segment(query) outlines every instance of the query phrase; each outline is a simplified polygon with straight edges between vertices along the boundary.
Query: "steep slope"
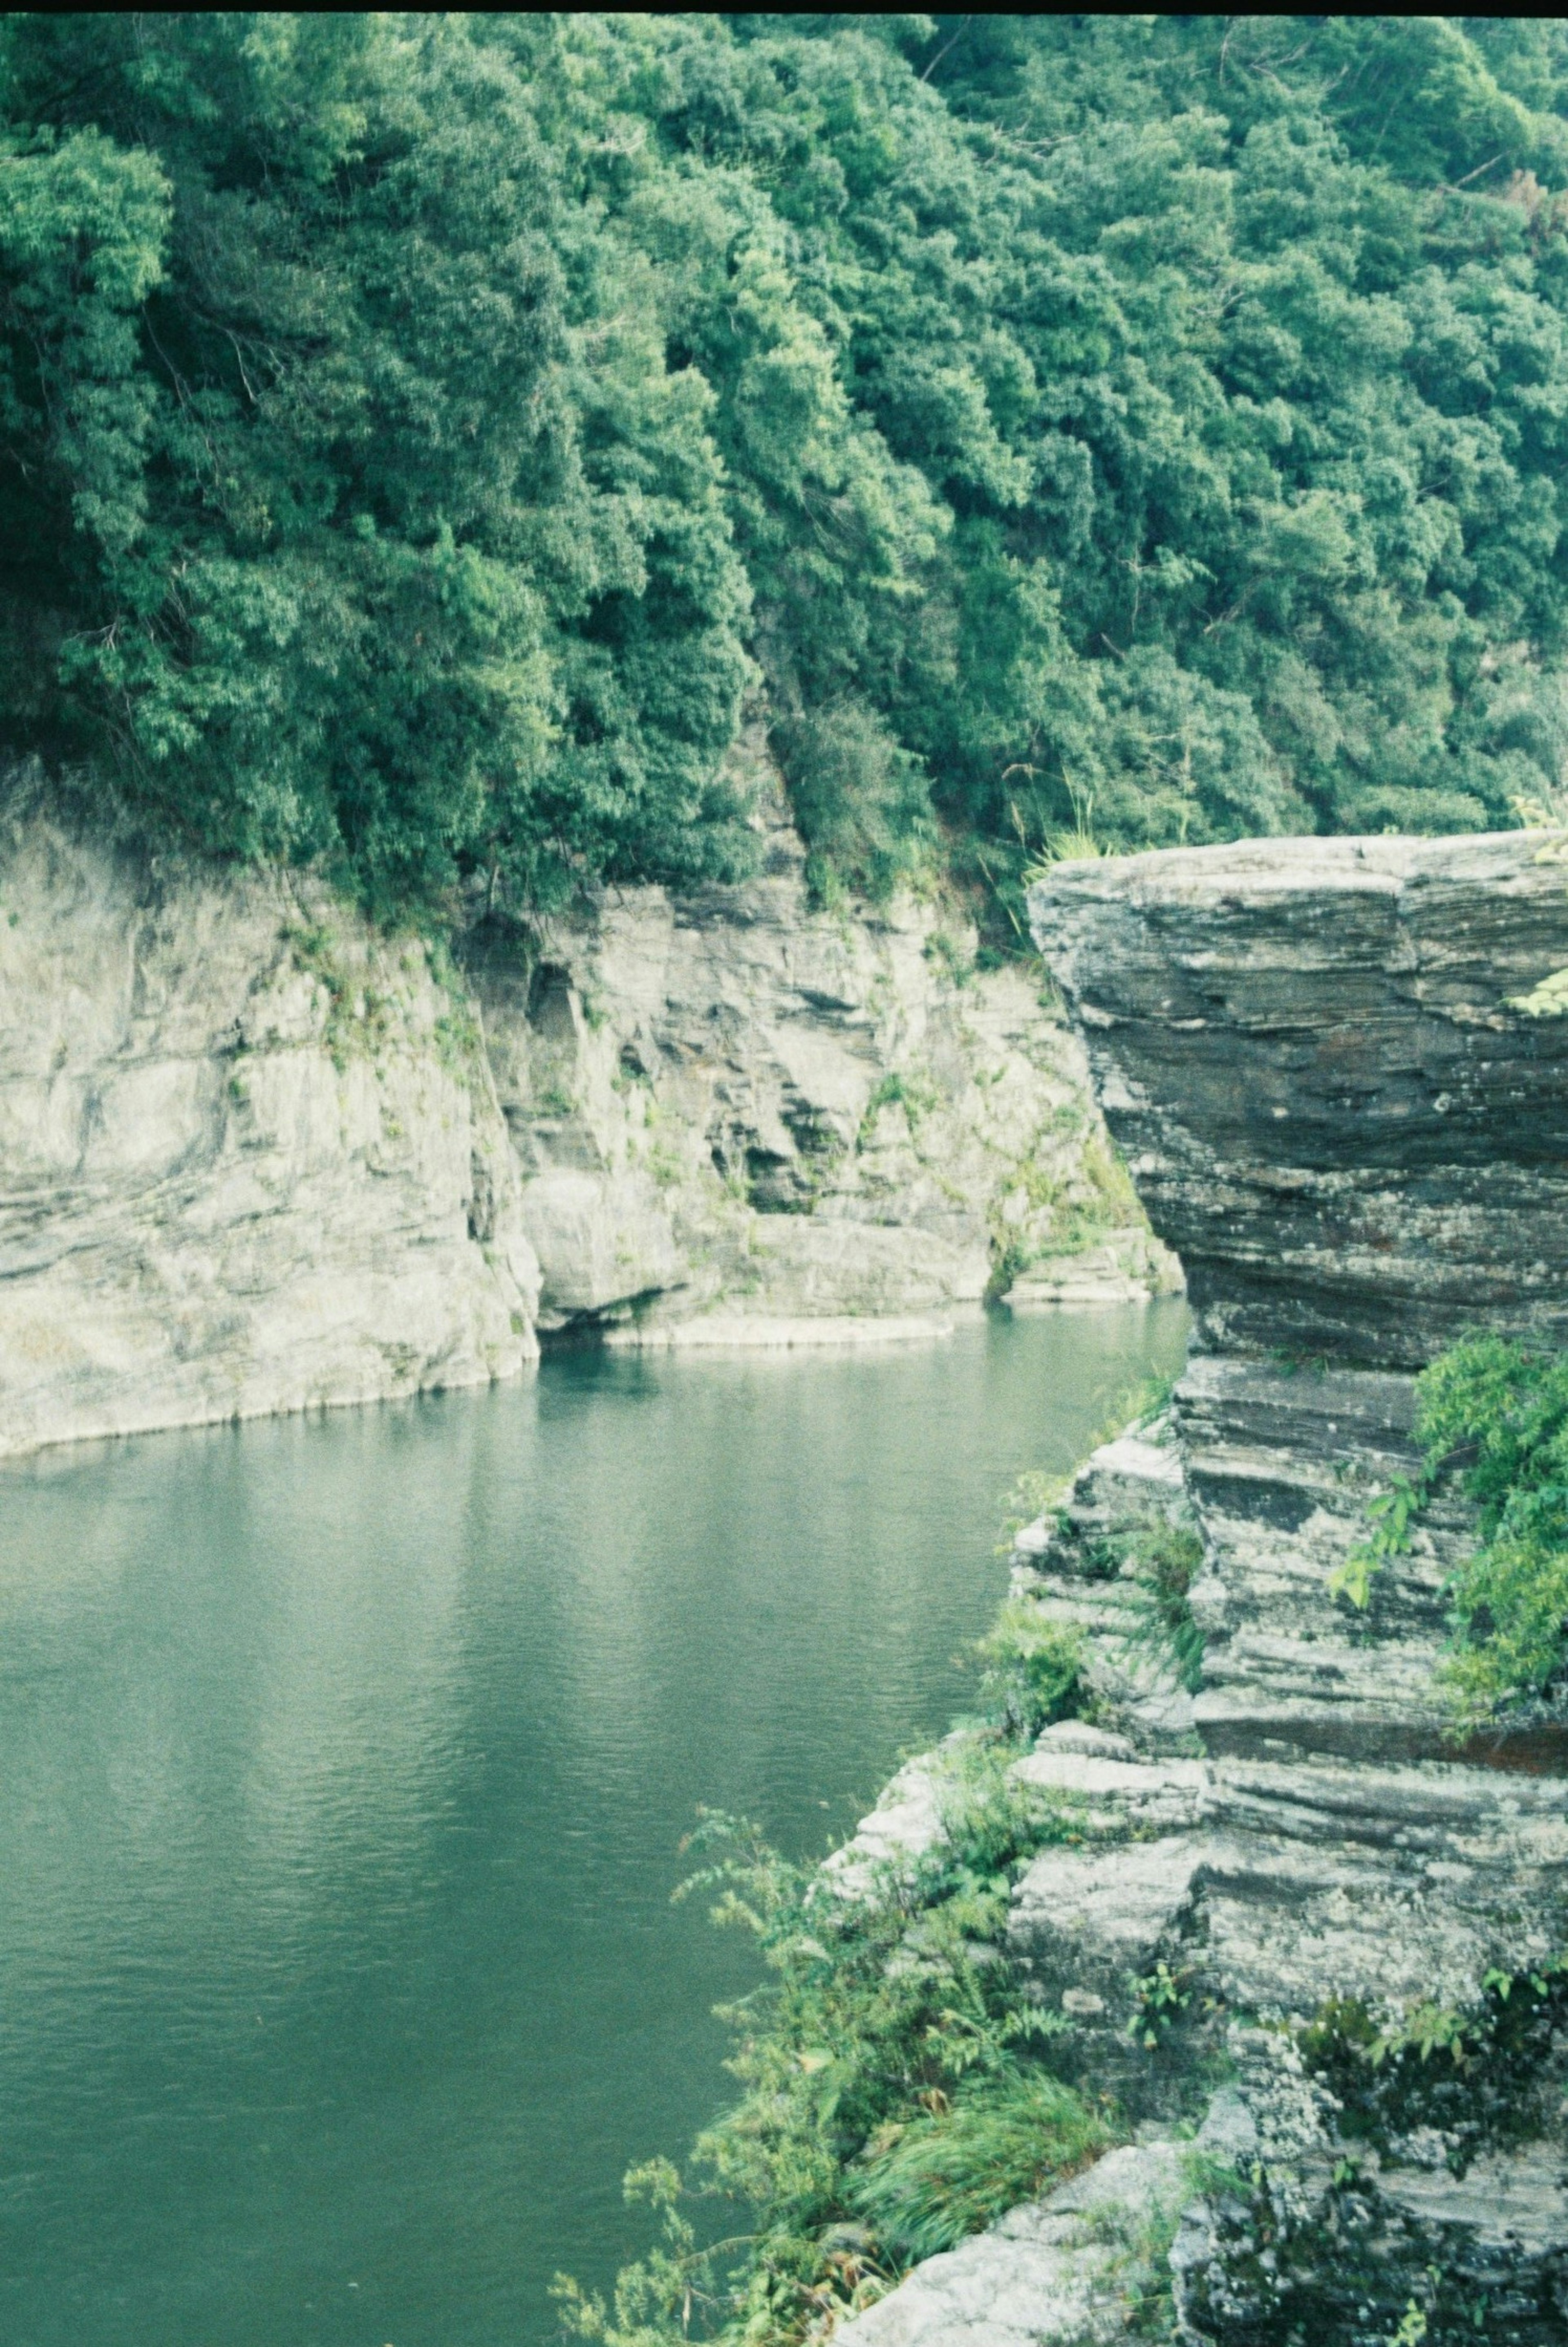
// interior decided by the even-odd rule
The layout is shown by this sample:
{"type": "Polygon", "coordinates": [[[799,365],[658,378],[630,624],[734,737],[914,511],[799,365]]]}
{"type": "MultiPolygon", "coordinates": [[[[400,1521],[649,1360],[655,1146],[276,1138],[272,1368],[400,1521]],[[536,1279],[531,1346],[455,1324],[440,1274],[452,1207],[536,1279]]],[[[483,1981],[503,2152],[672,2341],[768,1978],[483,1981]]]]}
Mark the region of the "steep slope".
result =
{"type": "Polygon", "coordinates": [[[6,809],[0,843],[0,1450],[359,1400],[507,1376],[533,1356],[538,1268],[520,1226],[516,1171],[472,1017],[436,979],[423,945],[384,941],[319,891],[272,877],[235,876],[89,842],[21,795],[6,809]]]}
{"type": "MultiPolygon", "coordinates": [[[[1368,1501],[1415,1462],[1413,1371],[1462,1328],[1488,1327],[1560,1342],[1568,1325],[1568,1037],[1553,981],[1568,954],[1568,897],[1557,839],[1519,834],[1465,840],[1282,841],[1061,866],[1032,892],[1033,928],[1087,1045],[1101,1101],[1159,1234],[1182,1250],[1196,1309],[1197,1350],[1173,1403],[1173,1436],[1205,1561],[1189,1598],[1205,1648],[1191,1722],[1207,1763],[1202,1817],[1171,1848],[1163,1919],[1136,1952],[1139,1970],[1163,1953],[1214,1999],[1245,2113],[1254,2181],[1195,2204],[1175,2251],[1186,2336],[1229,2342],[1384,2340],[1411,2308],[1438,2337],[1481,2306],[1489,2341],[1544,2343],[1568,2320],[1568,2198],[1554,1962],[1568,1943],[1567,1739],[1551,1717],[1455,1751],[1433,1674],[1445,1632],[1442,1579],[1474,1525],[1451,1491],[1380,1577],[1367,1614],[1331,1594],[1328,1572],[1367,1532],[1368,1501]]],[[[1058,1857],[1046,1853],[1022,1886],[1019,1943],[1049,1974],[1066,1962],[1058,1857]]],[[[1102,1566],[1070,1528],[1027,1562],[1046,1607],[1081,1606],[1102,1566]]],[[[1102,1922],[1091,1912],[1070,1952],[1081,1968],[1126,1902],[1109,1858],[1102,1922]]]]}

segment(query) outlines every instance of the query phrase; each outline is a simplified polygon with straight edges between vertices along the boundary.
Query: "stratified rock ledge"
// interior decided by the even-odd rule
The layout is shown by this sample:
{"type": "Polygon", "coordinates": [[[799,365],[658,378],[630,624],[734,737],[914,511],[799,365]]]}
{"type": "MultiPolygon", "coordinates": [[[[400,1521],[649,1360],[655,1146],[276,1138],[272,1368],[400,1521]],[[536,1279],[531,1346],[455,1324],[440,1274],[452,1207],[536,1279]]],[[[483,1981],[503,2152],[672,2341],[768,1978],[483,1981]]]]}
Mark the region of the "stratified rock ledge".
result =
{"type": "MultiPolygon", "coordinates": [[[[1461,1332],[1481,1327],[1556,1344],[1568,1337],[1568,1020],[1542,1014],[1541,984],[1568,962],[1568,877],[1562,839],[1539,833],[1453,839],[1284,840],[1060,866],[1030,893],[1032,928],[1089,1053],[1098,1096],[1158,1235],[1182,1254],[1196,1317],[1195,1354],[1174,1398],[1171,1434],[1205,1561],[1189,1595],[1204,1653],[1191,1717],[1207,1777],[1201,1821],[1156,1864],[1157,1842],[1139,1856],[1123,1909],[1166,1916],[1159,1950],[1194,1968],[1222,2011],[1263,2188],[1250,2215],[1194,2207],[1174,2250],[1183,2336],[1231,2347],[1296,2337],[1354,2346],[1384,2339],[1434,2285],[1488,2310],[1488,2339],[1519,2347],[1568,2335],[1568,2152],[1554,2085],[1481,2147],[1429,2124],[1376,2151],[1343,2139],[1336,2097],[1302,2065],[1302,2027],[1325,2013],[1476,2009],[1489,1976],[1516,1976],[1568,1943],[1566,1742],[1549,1722],[1456,1752],[1435,1676],[1446,1636],[1444,1579],[1475,1532],[1471,1510],[1451,1490],[1426,1512],[1409,1553],[1384,1567],[1367,1615],[1329,1596],[1329,1573],[1368,1529],[1368,1501],[1415,1462],[1413,1373],[1461,1332]]],[[[1058,1969],[1073,1913],[1092,1932],[1096,1909],[1025,1881],[1018,1927],[1058,1969]]],[[[1050,1604],[1071,1609],[1092,1550],[1072,1541],[1069,1525],[1020,1560],[1050,1604]]],[[[1107,1889],[1102,1936],[1128,1924],[1107,1889]]],[[[1118,1724],[1150,1744],[1131,1703],[1118,1724]]]]}
{"type": "MultiPolygon", "coordinates": [[[[1128,2071],[1128,2025],[1147,2045],[1135,1984],[1163,1973],[1213,2018],[1230,2074],[1204,2126],[1225,2172],[1194,2182],[1168,2261],[1174,2335],[1190,2347],[1384,2347],[1392,2338],[1485,2336],[1491,2347],[1549,2347],[1568,2336],[1568,2044],[1558,2034],[1510,2099],[1485,2101],[1487,2052],[1432,2050],[1422,2077],[1469,2088],[1358,2132],[1314,2047],[1356,2015],[1372,2028],[1424,2010],[1438,2031],[1568,1947],[1568,1734],[1552,1717],[1456,1751],[1436,1676],[1446,1636],[1444,1579],[1476,1532],[1472,1511],[1450,1488],[1425,1511],[1409,1553],[1385,1564],[1365,1615],[1329,1595],[1329,1573],[1368,1529],[1368,1502],[1414,1463],[1415,1372],[1463,1330],[1486,1328],[1556,1345],[1568,1338],[1568,1025],[1542,983],[1568,965],[1568,844],[1553,834],[1455,839],[1288,840],[1060,865],[1030,892],[1033,931],[1087,1050],[1101,1105],[1159,1237],[1183,1256],[1198,1342],[1163,1437],[1110,1444],[1081,1470],[1062,1508],[1017,1537],[1014,1594],[1082,1639],[1097,1722],[1050,1727],[1014,1777],[1079,1805],[1081,1847],[1046,1847],[1017,1886],[1009,1949],[1070,2026],[1058,2054],[1138,2116],[1158,2081],[1128,2071]],[[1127,1541],[1160,1523],[1196,1529],[1203,1558],[1186,1599],[1204,1647],[1195,1689],[1152,1657],[1127,1541]]],[[[1094,2242],[1071,2235],[1057,2195],[915,2274],[851,2330],[922,2347],[1148,2337],[1143,2312],[1094,2242]]],[[[868,1856],[896,1826],[914,1847],[941,1825],[917,1762],[902,1772],[903,1799],[862,1829],[868,1856]]]]}
{"type": "Polygon", "coordinates": [[[1060,865],[1030,892],[1033,929],[1088,1051],[1100,1101],[1157,1234],[1181,1255],[1203,1338],[1214,1346],[1399,1368],[1419,1367],[1463,1328],[1481,1322],[1562,1341],[1568,1328],[1568,1021],[1515,1008],[1568,959],[1568,875],[1553,835],[1516,833],[1452,839],[1291,839],[1060,865]]]}

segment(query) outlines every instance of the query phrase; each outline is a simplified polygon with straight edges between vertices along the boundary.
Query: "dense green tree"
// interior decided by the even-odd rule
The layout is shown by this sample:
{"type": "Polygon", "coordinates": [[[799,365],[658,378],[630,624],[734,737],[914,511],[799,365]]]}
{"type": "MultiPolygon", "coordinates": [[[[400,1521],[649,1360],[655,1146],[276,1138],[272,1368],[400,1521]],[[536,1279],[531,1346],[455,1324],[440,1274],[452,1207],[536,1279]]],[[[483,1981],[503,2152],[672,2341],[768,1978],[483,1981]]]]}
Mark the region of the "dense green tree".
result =
{"type": "Polygon", "coordinates": [[[575,869],[697,873],[723,866],[736,841],[714,772],[736,724],[747,585],[733,550],[701,377],[666,370],[661,338],[628,262],[568,199],[516,67],[460,18],[189,16],[34,18],[9,27],[6,110],[27,122],[0,162],[7,466],[0,490],[12,725],[109,759],[132,798],[224,850],[327,857],[385,907],[437,899],[462,864],[487,865],[536,896],[575,869]]]}
{"type": "Polygon", "coordinates": [[[531,900],[592,873],[685,878],[734,868],[745,839],[723,768],[748,675],[757,677],[816,873],[878,887],[937,848],[1017,920],[1020,869],[1066,829],[1125,846],[1273,829],[1473,828],[1556,801],[1568,740],[1562,496],[1568,383],[1568,36],[1554,23],[1463,18],[585,16],[13,16],[0,32],[0,593],[5,731],[94,761],[129,799],[220,849],[324,857],[378,904],[438,903],[465,873],[531,900]]]}

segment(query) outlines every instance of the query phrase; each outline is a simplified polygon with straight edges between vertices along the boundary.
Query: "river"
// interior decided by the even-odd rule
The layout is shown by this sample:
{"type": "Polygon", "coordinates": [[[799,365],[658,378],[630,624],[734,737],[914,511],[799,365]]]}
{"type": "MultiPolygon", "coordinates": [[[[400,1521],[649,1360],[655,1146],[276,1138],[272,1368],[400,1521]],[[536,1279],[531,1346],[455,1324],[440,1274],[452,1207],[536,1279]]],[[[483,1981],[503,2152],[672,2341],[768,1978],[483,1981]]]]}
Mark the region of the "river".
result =
{"type": "Polygon", "coordinates": [[[987,1626],[1006,1577],[994,1548],[1000,1496],[1021,1468],[1069,1465],[1122,1389],[1181,1356],[1185,1312],[1173,1306],[975,1323],[931,1348],[823,1355],[557,1356],[529,1382],[422,1402],[61,1450],[0,1471],[0,2334],[13,2347],[515,2347],[554,2335],[547,2283],[561,2266],[600,2288],[644,2232],[618,2189],[630,2160],[684,2147],[727,2095],[713,2004],[755,1976],[748,1950],[668,1897],[698,1803],[747,1812],[795,1856],[841,1836],[897,1762],[974,1698],[960,1651],[987,1626]]]}

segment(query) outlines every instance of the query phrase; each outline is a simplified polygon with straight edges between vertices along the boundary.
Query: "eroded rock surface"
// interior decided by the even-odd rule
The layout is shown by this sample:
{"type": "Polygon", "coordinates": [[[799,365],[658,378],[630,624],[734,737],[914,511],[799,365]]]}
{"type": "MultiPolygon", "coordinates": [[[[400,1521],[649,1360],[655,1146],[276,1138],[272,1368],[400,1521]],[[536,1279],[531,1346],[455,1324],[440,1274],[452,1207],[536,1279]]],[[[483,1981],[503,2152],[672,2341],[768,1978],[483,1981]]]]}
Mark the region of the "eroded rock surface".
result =
{"type": "Polygon", "coordinates": [[[270,879],[220,876],[82,841],[19,800],[0,835],[0,1450],[468,1384],[511,1373],[533,1354],[538,1269],[520,1222],[518,1178],[470,1010],[436,983],[423,947],[384,944],[318,894],[270,879]]]}
{"type": "MultiPolygon", "coordinates": [[[[1169,2260],[1173,2333],[1190,2347],[1365,2347],[1484,2336],[1491,2347],[1545,2347],[1568,2336],[1568,2016],[1552,1967],[1568,1950],[1568,1735],[1553,1709],[1456,1748],[1440,1686],[1447,1575],[1476,1530],[1451,1484],[1423,1511],[1408,1553],[1385,1563],[1364,1614],[1330,1590],[1331,1573],[1369,1530],[1368,1503],[1416,1463],[1414,1372],[1460,1331],[1479,1327],[1561,1343],[1568,1328],[1568,1031],[1554,976],[1568,964],[1568,842],[1537,834],[1464,840],[1277,841],[1056,867],[1030,897],[1035,932],[1087,1045],[1100,1099],[1159,1235],[1182,1251],[1198,1315],[1198,1344],[1165,1423],[1102,1450],[1013,1552],[1014,1602],[1083,1644],[1080,1682],[1093,1716],[1049,1727],[1011,1775],[1069,1809],[1076,1837],[1044,1847],[1016,1888],[1009,1950],[1062,2022],[1058,2061],[1147,2128],[1207,2103],[1208,2172],[1194,2168],[1169,2260]],[[1184,1610],[1152,1607],[1155,1564],[1191,1556],[1184,1610]]],[[[1048,2229],[1049,2200],[915,2275],[857,2327],[927,2341],[1122,2336],[1097,2245],[1048,2229]],[[1034,2330],[1020,2313],[1020,2242],[1040,2238],[1031,2280],[1034,2330]]]]}
{"type": "Polygon", "coordinates": [[[921,2265],[903,2285],[842,2328],[838,2335],[862,2347],[1105,2347],[1137,2335],[1137,2311],[1149,2289],[1148,2242],[1167,2231],[1191,2187],[1184,2147],[1168,2140],[1115,2149],[1040,2201],[1013,2210],[997,2227],[921,2265]]]}
{"type": "Polygon", "coordinates": [[[1205,1341],[1317,1358],[1416,1368],[1475,1321],[1563,1339],[1568,1327],[1568,1020],[1512,1008],[1568,960],[1568,876],[1555,835],[1515,833],[1474,837],[1268,840],[1059,866],[1030,895],[1034,930],[1088,1048],[1102,1103],[1157,1233],[1179,1251],[1205,1341]]]}
{"type": "Polygon", "coordinates": [[[1033,970],[976,971],[973,937],[908,900],[875,913],[811,914],[800,847],[759,753],[763,866],[753,882],[673,899],[656,888],[607,894],[594,917],[523,939],[481,921],[467,933],[467,977],[437,971],[420,943],[384,939],[308,880],[241,874],[114,846],[61,819],[35,768],[5,781],[0,818],[0,1449],[395,1395],[508,1374],[536,1354],[535,1324],[637,1343],[890,1342],[928,1337],[999,1286],[1017,1288],[1019,1307],[1110,1302],[1178,1286],[1179,1267],[1150,1233],[1108,1146],[1078,1047],[1033,970]]]}
{"type": "MultiPolygon", "coordinates": [[[[1550,1718],[1456,1751],[1436,1674],[1446,1634],[1443,1582],[1475,1527],[1451,1490],[1426,1511],[1409,1553],[1384,1566],[1365,1614],[1330,1594],[1329,1573],[1368,1529],[1368,1502],[1415,1462],[1413,1371],[1462,1329],[1482,1327],[1561,1342],[1568,1327],[1568,1022],[1540,1014],[1540,985],[1568,960],[1568,879],[1555,839],[1515,834],[1487,839],[1267,842],[1058,868],[1030,898],[1035,931],[1087,1042],[1101,1100],[1159,1235],[1182,1249],[1198,1316],[1198,1348],[1173,1404],[1173,1457],[1204,1554],[1187,1598],[1204,1653],[1189,1715],[1206,1782],[1194,1833],[1137,1852],[1119,1906],[1111,1855],[1089,1862],[1076,1907],[1042,1879],[1019,1901],[1017,1934],[1055,1984],[1076,1917],[1086,1973],[1109,1981],[1122,1937],[1214,2000],[1255,2149],[1254,2190],[1196,2202],[1175,2249],[1184,2335],[1235,2347],[1280,2341],[1382,2342],[1409,2313],[1441,2327],[1469,2307],[1491,2342],[1541,2342],[1568,2335],[1568,2157],[1556,2037],[1512,2085],[1450,2040],[1495,1981],[1522,1977],[1568,1946],[1568,1822],[1562,1734],[1550,1718]],[[1357,2028],[1410,2024],[1435,2032],[1429,2072],[1412,2058],[1409,2122],[1357,2120],[1376,2066],[1347,2047],[1357,2028]]],[[[1154,1764],[1156,1744],[1120,1682],[1114,1594],[1097,1574],[1092,1471],[1016,1559],[1020,1581],[1111,1655],[1099,1672],[1117,1727],[1154,1764]]]]}
{"type": "Polygon", "coordinates": [[[762,868],[752,881],[673,897],[656,887],[607,891],[591,920],[558,924],[541,941],[480,925],[465,951],[524,1180],[524,1221],[542,1263],[544,1326],[599,1325],[612,1340],[641,1344],[917,1334],[1004,1289],[1016,1307],[1122,1301],[1180,1286],[1180,1267],[1149,1234],[1091,1104],[1082,1053],[1032,971],[976,969],[974,933],[935,906],[907,897],[852,915],[809,908],[801,845],[762,764],[757,767],[762,868]]]}

